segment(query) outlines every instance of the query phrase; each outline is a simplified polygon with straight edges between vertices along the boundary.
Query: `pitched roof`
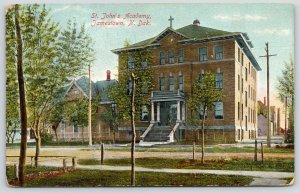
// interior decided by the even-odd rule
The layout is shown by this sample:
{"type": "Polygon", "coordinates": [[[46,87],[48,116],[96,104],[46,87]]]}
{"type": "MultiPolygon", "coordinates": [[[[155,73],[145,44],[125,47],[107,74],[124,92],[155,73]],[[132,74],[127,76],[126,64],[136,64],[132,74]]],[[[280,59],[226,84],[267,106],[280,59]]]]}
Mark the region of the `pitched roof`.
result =
{"type": "Polygon", "coordinates": [[[200,39],[212,37],[228,35],[235,34],[237,34],[233,32],[229,32],[215,29],[196,25],[191,24],[187,26],[180,28],[176,30],[170,27],[167,27],[166,29],[156,36],[136,43],[130,45],[126,47],[113,50],[112,51],[116,53],[120,50],[125,50],[132,49],[136,48],[137,49],[153,45],[159,40],[163,37],[171,32],[171,33],[175,33],[181,36],[185,39],[200,39]]]}
{"type": "Polygon", "coordinates": [[[198,25],[191,24],[183,27],[176,30],[170,27],[166,28],[166,29],[156,36],[130,45],[126,47],[115,49],[111,51],[118,54],[124,51],[131,50],[135,50],[151,48],[160,46],[159,41],[164,37],[170,33],[174,33],[179,35],[183,37],[183,40],[177,42],[182,44],[190,42],[193,43],[198,43],[205,42],[213,40],[217,40],[234,38],[244,50],[246,54],[257,70],[261,70],[260,66],[249,48],[253,47],[252,43],[246,33],[236,32],[231,32],[210,28],[198,25]]]}
{"type": "Polygon", "coordinates": [[[211,37],[218,36],[234,34],[235,33],[219,30],[202,26],[196,25],[191,24],[191,25],[186,26],[178,29],[176,31],[190,38],[194,38],[199,39],[211,37]]]}
{"type": "MultiPolygon", "coordinates": [[[[102,80],[104,81],[98,81],[95,83],[92,81],[91,80],[92,98],[95,99],[99,93],[100,97],[100,103],[106,103],[111,101],[108,98],[107,93],[108,89],[116,83],[116,80],[112,80],[108,81],[106,80],[102,80]]],[[[88,77],[84,76],[83,76],[79,78],[79,79],[71,81],[69,84],[64,87],[62,87],[62,89],[60,97],[64,98],[67,94],[72,86],[75,85],[79,90],[83,92],[84,96],[86,96],[87,97],[89,93],[88,94],[89,88],[88,89],[89,83],[88,85],[89,81],[88,77]]]]}
{"type": "Polygon", "coordinates": [[[97,81],[95,84],[97,88],[97,90],[100,95],[100,103],[107,103],[111,102],[109,98],[108,97],[108,92],[111,87],[116,84],[117,81],[115,80],[106,81],[108,80],[103,80],[101,81],[97,81]]]}
{"type": "MultiPolygon", "coordinates": [[[[81,77],[75,81],[76,85],[83,91],[86,96],[90,95],[89,94],[88,91],[89,93],[89,81],[88,77],[84,76],[81,77]]],[[[91,82],[91,90],[92,98],[95,98],[97,95],[97,88],[94,82],[92,80],[91,82]]]]}

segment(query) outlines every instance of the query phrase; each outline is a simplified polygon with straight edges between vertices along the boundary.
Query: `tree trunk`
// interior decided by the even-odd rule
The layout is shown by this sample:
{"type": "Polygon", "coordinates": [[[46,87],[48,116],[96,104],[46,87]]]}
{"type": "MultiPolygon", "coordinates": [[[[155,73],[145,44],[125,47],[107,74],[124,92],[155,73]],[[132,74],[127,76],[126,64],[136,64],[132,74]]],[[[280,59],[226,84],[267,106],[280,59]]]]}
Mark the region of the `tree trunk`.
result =
{"type": "Polygon", "coordinates": [[[84,126],[82,126],[82,143],[84,143],[84,126]]]}
{"type": "Polygon", "coordinates": [[[204,164],[204,148],[205,142],[204,141],[205,137],[204,139],[204,133],[205,119],[205,111],[204,109],[204,114],[202,122],[202,142],[201,140],[202,146],[202,152],[201,163],[204,164]]]}
{"type": "Polygon", "coordinates": [[[52,125],[52,130],[53,130],[55,134],[56,142],[58,142],[58,138],[57,129],[59,125],[59,122],[58,124],[52,125]]]}
{"type": "Polygon", "coordinates": [[[15,6],[15,24],[16,28],[17,50],[17,67],[18,81],[20,105],[20,109],[21,131],[21,142],[20,149],[19,166],[19,170],[18,172],[19,176],[20,186],[23,186],[24,182],[24,178],[26,158],[27,138],[27,115],[26,108],[25,91],[24,84],[23,69],[22,64],[23,66],[22,57],[23,53],[22,52],[23,50],[21,32],[19,21],[19,6],[17,3],[15,6]]]}
{"type": "Polygon", "coordinates": [[[193,162],[195,159],[195,141],[193,141],[193,162]]]}
{"type": "Polygon", "coordinates": [[[38,167],[38,161],[40,153],[41,141],[40,135],[37,139],[36,137],[36,145],[35,160],[35,167],[38,167]]]}
{"type": "Polygon", "coordinates": [[[35,167],[38,167],[38,159],[40,154],[41,140],[40,133],[39,124],[39,120],[36,120],[35,125],[35,135],[36,145],[35,160],[35,167]]]}
{"type": "Polygon", "coordinates": [[[131,102],[131,119],[132,135],[132,139],[131,156],[131,186],[135,186],[135,143],[136,139],[135,124],[134,120],[135,118],[135,106],[134,102],[135,98],[135,77],[133,73],[132,72],[131,79],[132,85],[131,102]]]}

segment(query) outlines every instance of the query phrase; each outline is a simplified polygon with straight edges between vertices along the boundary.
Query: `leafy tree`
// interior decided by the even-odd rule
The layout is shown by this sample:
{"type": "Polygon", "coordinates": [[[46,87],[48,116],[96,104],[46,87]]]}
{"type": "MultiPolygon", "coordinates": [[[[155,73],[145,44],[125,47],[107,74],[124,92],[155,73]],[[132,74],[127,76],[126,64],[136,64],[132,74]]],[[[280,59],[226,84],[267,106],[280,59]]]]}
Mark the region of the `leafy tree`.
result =
{"type": "MultiPolygon", "coordinates": [[[[18,86],[18,93],[13,91],[13,90],[8,89],[8,102],[11,101],[13,106],[8,106],[8,108],[13,108],[16,103],[17,94],[19,99],[19,105],[21,132],[21,139],[20,152],[18,172],[19,177],[20,185],[23,186],[24,181],[26,157],[27,137],[27,118],[26,103],[23,67],[24,63],[24,58],[23,54],[24,48],[24,40],[22,34],[23,30],[21,29],[20,5],[16,4],[11,8],[6,11],[6,51],[7,57],[6,57],[8,69],[7,86],[12,86],[12,89],[17,89],[14,87],[14,83],[16,75],[12,75],[15,73],[17,74],[18,86]],[[14,65],[16,67],[16,71],[13,70],[14,65]]],[[[14,120],[17,115],[11,112],[9,112],[14,109],[8,109],[8,121],[14,120]]]]}
{"type": "MultiPolygon", "coordinates": [[[[41,139],[40,137],[41,123],[47,121],[49,115],[57,103],[60,93],[60,88],[66,84],[70,79],[77,75],[82,74],[84,67],[91,63],[94,59],[94,52],[92,46],[92,39],[86,34],[84,25],[83,24],[78,31],[76,22],[69,21],[66,28],[60,34],[58,23],[53,22],[49,16],[49,10],[44,6],[34,4],[32,5],[24,5],[20,7],[20,24],[22,40],[24,46],[22,50],[23,64],[25,68],[24,73],[26,80],[26,96],[28,104],[28,123],[34,134],[36,142],[36,153],[35,160],[37,166],[41,139]]],[[[10,24],[13,22],[7,21],[9,31],[8,34],[13,33],[15,26],[10,24]]],[[[11,49],[16,49],[13,45],[11,49]]],[[[15,53],[16,51],[11,52],[15,53]]]]}
{"type": "MultiPolygon", "coordinates": [[[[63,119],[67,120],[74,124],[74,125],[78,125],[81,129],[82,135],[82,140],[84,140],[84,127],[87,127],[88,125],[88,99],[86,98],[82,98],[77,100],[71,101],[65,101],[63,107],[63,119]]],[[[92,120],[96,121],[95,116],[96,116],[99,98],[100,97],[96,97],[96,98],[92,100],[92,120]]]]}
{"type": "MultiPolygon", "coordinates": [[[[102,110],[104,111],[101,112],[99,117],[101,121],[109,125],[110,129],[113,133],[113,143],[115,143],[115,133],[117,129],[119,126],[120,122],[120,118],[119,114],[116,110],[116,107],[108,107],[102,110]],[[115,109],[112,109],[113,108],[115,109]]],[[[116,104],[111,104],[114,105],[116,104]]]]}
{"type": "Polygon", "coordinates": [[[215,102],[222,100],[223,94],[223,93],[222,89],[218,88],[216,88],[216,82],[215,84],[216,75],[213,73],[209,72],[205,74],[202,74],[199,80],[195,81],[192,86],[193,88],[193,92],[189,99],[188,100],[188,104],[191,109],[194,113],[193,112],[193,116],[197,115],[201,115],[201,119],[202,123],[201,122],[202,136],[202,165],[204,162],[204,148],[205,144],[204,137],[204,129],[206,121],[206,115],[208,115],[208,111],[212,110],[215,102]]]}
{"type": "Polygon", "coordinates": [[[51,129],[54,131],[55,135],[56,142],[58,142],[58,139],[57,130],[60,123],[63,120],[64,116],[63,117],[64,109],[64,104],[65,106],[64,102],[60,102],[59,104],[58,102],[52,110],[50,115],[50,119],[49,121],[51,125],[51,129]]]}
{"type": "Polygon", "coordinates": [[[294,88],[294,62],[292,58],[291,57],[290,61],[285,63],[285,67],[282,71],[282,74],[278,79],[277,85],[278,97],[282,102],[285,102],[285,98],[287,97],[288,104],[288,108],[289,120],[288,118],[289,124],[289,129],[287,138],[288,141],[293,143],[294,141],[294,88]]]}
{"type": "Polygon", "coordinates": [[[17,131],[20,127],[19,111],[15,109],[19,109],[19,101],[17,73],[16,60],[16,39],[14,31],[14,27],[15,25],[13,21],[13,10],[8,10],[6,17],[7,26],[6,35],[6,72],[7,76],[6,83],[6,137],[7,143],[13,143],[17,131]]]}
{"type": "MultiPolygon", "coordinates": [[[[154,82],[152,64],[153,58],[150,50],[139,50],[137,51],[125,51],[119,55],[119,70],[118,81],[109,93],[109,97],[117,104],[117,108],[119,113],[122,120],[126,121],[130,121],[132,129],[132,145],[131,154],[132,164],[131,181],[131,185],[134,186],[135,184],[135,171],[134,173],[135,158],[134,154],[136,134],[135,131],[135,117],[139,117],[139,113],[142,111],[142,106],[146,105],[149,106],[150,104],[150,93],[154,86],[154,82]]],[[[125,42],[125,48],[129,45],[128,41],[125,42]]]]}

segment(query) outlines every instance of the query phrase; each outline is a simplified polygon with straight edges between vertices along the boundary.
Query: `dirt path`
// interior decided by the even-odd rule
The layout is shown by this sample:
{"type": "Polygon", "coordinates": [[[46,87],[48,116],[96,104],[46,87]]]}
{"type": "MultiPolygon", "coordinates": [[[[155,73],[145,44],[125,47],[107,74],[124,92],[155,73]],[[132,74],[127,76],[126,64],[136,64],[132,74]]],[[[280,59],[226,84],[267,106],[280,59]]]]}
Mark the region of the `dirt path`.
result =
{"type": "MultiPolygon", "coordinates": [[[[87,159],[92,158],[100,158],[100,150],[81,149],[71,148],[73,149],[67,148],[41,148],[41,155],[47,156],[48,155],[55,156],[53,155],[60,156],[75,156],[79,158],[79,159],[83,158],[87,159]]],[[[136,152],[136,158],[149,157],[174,158],[179,158],[188,159],[192,157],[192,152],[136,152]]],[[[254,154],[252,153],[205,153],[206,159],[215,158],[253,158],[254,154]]],[[[118,151],[105,151],[105,159],[115,159],[130,158],[130,152],[118,151]]],[[[266,158],[294,158],[294,153],[265,153],[264,156],[266,158]]],[[[6,149],[6,155],[19,155],[19,149],[6,149]]],[[[32,149],[27,149],[27,156],[34,156],[36,150],[32,149]]],[[[202,153],[197,152],[196,157],[200,158],[202,153]]]]}

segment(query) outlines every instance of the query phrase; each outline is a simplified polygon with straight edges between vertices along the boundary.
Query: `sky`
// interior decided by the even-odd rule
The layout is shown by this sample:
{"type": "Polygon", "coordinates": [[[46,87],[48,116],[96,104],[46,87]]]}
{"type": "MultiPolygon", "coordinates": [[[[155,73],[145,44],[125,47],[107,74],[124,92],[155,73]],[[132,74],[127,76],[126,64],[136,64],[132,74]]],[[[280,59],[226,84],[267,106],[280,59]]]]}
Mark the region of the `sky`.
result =
{"type": "Polygon", "coordinates": [[[112,78],[117,72],[118,56],[110,51],[114,49],[123,47],[125,40],[134,43],[153,37],[157,35],[170,25],[168,18],[173,16],[173,28],[177,29],[190,24],[196,19],[200,20],[200,25],[231,32],[246,32],[250,38],[254,46],[252,51],[262,69],[258,74],[258,99],[263,101],[263,97],[266,96],[267,85],[266,74],[266,58],[259,57],[265,54],[265,42],[269,42],[269,46],[270,54],[276,54],[278,55],[270,58],[270,87],[271,105],[280,106],[278,102],[276,91],[277,78],[281,75],[285,62],[290,61],[290,58],[294,58],[294,7],[290,4],[58,4],[49,4],[45,6],[51,9],[50,15],[54,21],[59,22],[62,29],[66,24],[69,19],[75,19],[78,23],[86,25],[87,31],[93,39],[95,43],[94,48],[96,52],[96,59],[92,66],[92,80],[102,80],[106,79],[106,70],[112,70],[112,78]],[[136,25],[129,26],[130,19],[124,18],[128,13],[136,15],[138,14],[147,17],[150,25],[138,26],[138,19],[135,19],[136,25]],[[110,26],[112,25],[94,25],[93,20],[100,21],[109,21],[122,22],[126,25],[110,26]],[[118,18],[106,18],[102,19],[104,15],[111,17],[121,16],[118,18]]]}

